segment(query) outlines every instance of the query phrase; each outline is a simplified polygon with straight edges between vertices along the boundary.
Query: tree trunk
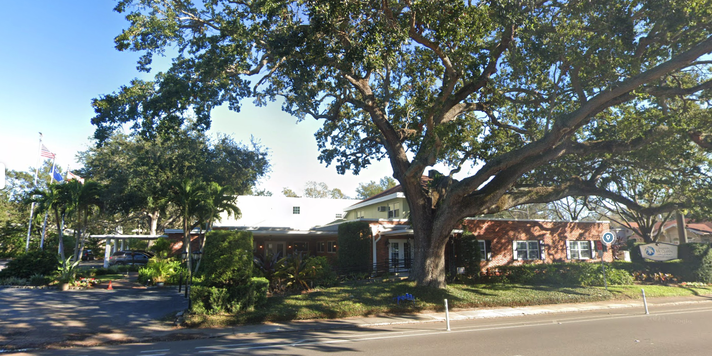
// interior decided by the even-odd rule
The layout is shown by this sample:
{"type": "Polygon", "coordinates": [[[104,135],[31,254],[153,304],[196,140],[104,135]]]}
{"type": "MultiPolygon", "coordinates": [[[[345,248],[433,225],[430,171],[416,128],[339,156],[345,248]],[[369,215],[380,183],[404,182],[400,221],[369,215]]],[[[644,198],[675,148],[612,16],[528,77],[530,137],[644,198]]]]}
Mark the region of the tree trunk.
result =
{"type": "Polygon", "coordinates": [[[65,255],[63,237],[63,231],[62,220],[60,217],[59,211],[55,208],[55,217],[57,222],[58,228],[58,239],[59,253],[62,260],[62,264],[64,268],[65,266],[65,255]]]}
{"type": "Polygon", "coordinates": [[[422,249],[418,250],[418,239],[416,239],[416,248],[414,264],[411,270],[414,279],[419,286],[425,286],[443,289],[446,285],[445,276],[445,247],[449,238],[436,237],[432,237],[428,240],[436,239],[429,248],[422,249]]]}
{"type": "Polygon", "coordinates": [[[683,213],[679,210],[676,213],[676,221],[678,236],[678,244],[684,244],[688,242],[686,228],[685,218],[683,213]]]}
{"type": "Polygon", "coordinates": [[[155,211],[147,214],[149,221],[150,231],[150,235],[156,235],[157,233],[157,226],[158,220],[160,216],[160,212],[159,211],[155,211]]]}
{"type": "Polygon", "coordinates": [[[414,241],[415,247],[413,264],[411,270],[411,279],[415,280],[418,286],[427,286],[441,289],[446,287],[445,258],[445,248],[451,232],[455,225],[447,216],[447,212],[440,211],[433,209],[431,199],[423,189],[420,176],[416,179],[405,181],[402,185],[411,210],[411,225],[414,232],[414,241]]]}

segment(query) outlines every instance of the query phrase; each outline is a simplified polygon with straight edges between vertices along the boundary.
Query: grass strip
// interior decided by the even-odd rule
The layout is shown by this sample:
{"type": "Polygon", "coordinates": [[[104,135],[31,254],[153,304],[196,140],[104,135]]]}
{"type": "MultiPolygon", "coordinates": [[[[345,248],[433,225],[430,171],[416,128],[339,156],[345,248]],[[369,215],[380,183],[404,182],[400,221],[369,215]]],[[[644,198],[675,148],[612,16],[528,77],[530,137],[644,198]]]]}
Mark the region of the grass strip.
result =
{"type": "Polygon", "coordinates": [[[490,284],[470,285],[452,284],[443,290],[424,287],[417,287],[412,281],[343,284],[336,287],[318,289],[305,293],[270,297],[266,306],[254,310],[231,315],[226,314],[214,315],[188,315],[186,319],[187,324],[192,327],[214,327],[245,324],[299,320],[327,319],[381,315],[406,314],[433,311],[444,311],[443,300],[447,298],[450,309],[463,309],[524,306],[571,303],[577,303],[641,298],[641,288],[645,288],[647,297],[695,296],[712,294],[712,288],[705,286],[661,286],[657,285],[637,286],[609,286],[608,291],[601,287],[537,286],[511,284],[490,284]],[[417,301],[396,303],[395,296],[411,293],[417,301]]]}

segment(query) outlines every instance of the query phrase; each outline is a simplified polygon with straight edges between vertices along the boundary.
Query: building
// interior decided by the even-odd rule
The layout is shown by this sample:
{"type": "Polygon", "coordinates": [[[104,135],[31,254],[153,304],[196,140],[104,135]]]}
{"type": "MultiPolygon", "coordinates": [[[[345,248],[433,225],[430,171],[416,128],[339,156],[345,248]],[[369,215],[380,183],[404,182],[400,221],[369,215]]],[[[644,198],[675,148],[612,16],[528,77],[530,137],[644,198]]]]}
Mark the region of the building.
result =
{"type": "MultiPolygon", "coordinates": [[[[223,215],[221,221],[215,223],[215,229],[249,231],[253,233],[255,255],[265,257],[278,257],[299,253],[326,257],[335,263],[338,249],[338,229],[341,224],[357,221],[367,222],[371,231],[371,243],[369,260],[375,271],[397,273],[407,272],[411,267],[414,254],[414,235],[409,223],[409,207],[400,185],[364,200],[299,198],[252,196],[239,196],[236,204],[243,213],[237,218],[223,215]]],[[[473,233],[479,241],[483,268],[530,263],[543,263],[589,261],[600,261],[601,257],[596,244],[602,234],[610,229],[609,222],[575,222],[532,220],[513,220],[482,218],[466,218],[461,227],[452,232],[452,241],[466,232],[473,233]]],[[[446,254],[449,260],[457,253],[451,243],[446,254]]],[[[611,252],[605,252],[602,257],[608,261],[612,260],[611,252]]]]}

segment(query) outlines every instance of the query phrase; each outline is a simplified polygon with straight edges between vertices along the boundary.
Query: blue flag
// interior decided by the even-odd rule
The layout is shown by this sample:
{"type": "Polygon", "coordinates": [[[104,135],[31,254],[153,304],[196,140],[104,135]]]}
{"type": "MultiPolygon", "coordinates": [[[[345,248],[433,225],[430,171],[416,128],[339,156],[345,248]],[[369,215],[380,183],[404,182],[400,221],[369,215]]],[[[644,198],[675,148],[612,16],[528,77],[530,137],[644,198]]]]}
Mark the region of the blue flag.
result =
{"type": "Polygon", "coordinates": [[[58,182],[62,182],[63,180],[61,173],[59,172],[57,167],[53,167],[52,175],[53,175],[54,180],[58,182]]]}

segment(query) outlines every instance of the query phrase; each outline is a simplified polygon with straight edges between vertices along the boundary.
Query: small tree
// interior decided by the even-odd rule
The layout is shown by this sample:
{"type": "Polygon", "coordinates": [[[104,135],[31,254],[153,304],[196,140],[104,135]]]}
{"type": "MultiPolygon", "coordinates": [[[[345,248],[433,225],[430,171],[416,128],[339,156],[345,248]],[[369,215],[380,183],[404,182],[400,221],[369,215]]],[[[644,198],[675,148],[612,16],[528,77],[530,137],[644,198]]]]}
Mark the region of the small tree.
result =
{"type": "Polygon", "coordinates": [[[359,221],[339,225],[338,234],[338,244],[337,257],[338,265],[342,273],[347,273],[366,272],[370,270],[369,261],[371,242],[371,231],[368,223],[359,221]]]}
{"type": "Polygon", "coordinates": [[[461,237],[455,240],[455,250],[457,266],[465,268],[465,274],[468,276],[475,276],[479,275],[480,271],[481,253],[477,237],[470,232],[465,232],[461,237]]]}
{"type": "Polygon", "coordinates": [[[201,271],[196,275],[204,277],[203,285],[208,286],[222,287],[247,283],[252,276],[253,262],[252,254],[253,244],[253,238],[252,233],[240,231],[241,232],[219,230],[209,232],[202,258],[203,262],[201,271]]]}

